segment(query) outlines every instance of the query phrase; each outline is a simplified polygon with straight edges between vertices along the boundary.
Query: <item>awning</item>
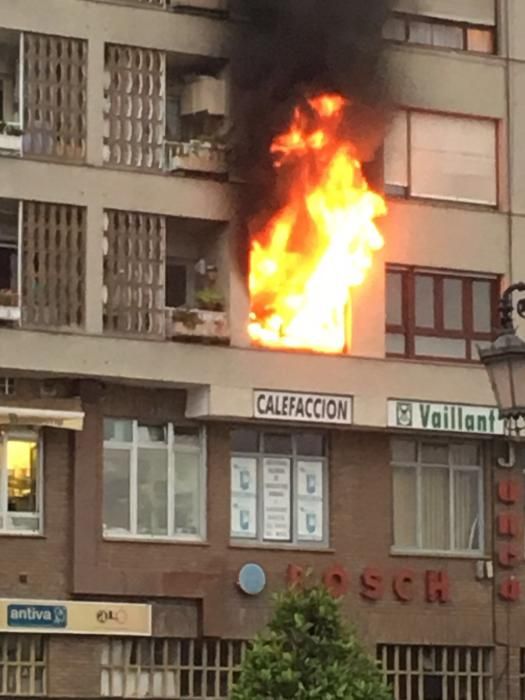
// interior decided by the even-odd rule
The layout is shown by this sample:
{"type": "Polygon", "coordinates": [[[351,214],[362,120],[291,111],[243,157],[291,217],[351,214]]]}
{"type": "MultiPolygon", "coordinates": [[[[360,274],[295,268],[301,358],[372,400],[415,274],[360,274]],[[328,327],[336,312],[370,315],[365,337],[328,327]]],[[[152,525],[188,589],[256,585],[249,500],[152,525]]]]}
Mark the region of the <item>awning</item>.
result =
{"type": "Polygon", "coordinates": [[[10,425],[59,428],[79,431],[83,429],[84,415],[84,411],[44,409],[42,408],[20,407],[12,405],[6,406],[0,406],[0,425],[10,425]]]}

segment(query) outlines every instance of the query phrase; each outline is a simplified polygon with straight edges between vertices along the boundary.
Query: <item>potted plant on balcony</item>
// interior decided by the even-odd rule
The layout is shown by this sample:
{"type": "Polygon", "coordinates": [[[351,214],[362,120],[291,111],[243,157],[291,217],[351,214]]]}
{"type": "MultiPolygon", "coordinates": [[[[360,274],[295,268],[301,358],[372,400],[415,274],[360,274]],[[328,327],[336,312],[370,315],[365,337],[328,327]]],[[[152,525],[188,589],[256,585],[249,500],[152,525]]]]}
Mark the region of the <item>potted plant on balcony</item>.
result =
{"type": "Polygon", "coordinates": [[[197,307],[202,310],[222,312],[224,311],[224,298],[221,292],[215,286],[211,286],[201,289],[196,295],[196,299],[197,307]]]}

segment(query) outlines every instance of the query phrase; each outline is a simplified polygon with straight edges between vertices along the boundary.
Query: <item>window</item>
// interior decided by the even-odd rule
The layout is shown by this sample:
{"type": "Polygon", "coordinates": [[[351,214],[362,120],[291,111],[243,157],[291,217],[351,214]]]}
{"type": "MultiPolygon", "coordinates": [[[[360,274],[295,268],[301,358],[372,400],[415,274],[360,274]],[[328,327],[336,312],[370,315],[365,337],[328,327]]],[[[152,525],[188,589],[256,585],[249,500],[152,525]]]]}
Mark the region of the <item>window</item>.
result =
{"type": "Polygon", "coordinates": [[[30,431],[24,432],[6,432],[0,439],[0,531],[16,533],[39,533],[41,526],[40,508],[41,491],[41,453],[38,435],[30,431]]]}
{"type": "Polygon", "coordinates": [[[472,277],[451,272],[390,266],[386,274],[386,355],[408,357],[430,357],[457,360],[478,361],[477,347],[491,342],[498,323],[497,314],[499,290],[499,281],[492,277],[472,277]]]}
{"type": "Polygon", "coordinates": [[[387,194],[480,204],[495,206],[497,202],[497,132],[495,120],[402,110],[395,115],[385,142],[385,187],[387,194]]]}
{"type": "Polygon", "coordinates": [[[46,694],[47,641],[41,635],[19,634],[8,633],[0,635],[0,695],[10,697],[19,695],[28,696],[42,696],[46,694]]]}
{"type": "Polygon", "coordinates": [[[321,433],[286,433],[275,431],[262,432],[250,429],[232,430],[231,485],[231,537],[261,542],[324,544],[328,541],[327,524],[327,476],[326,439],[321,433]]]}
{"type": "Polygon", "coordinates": [[[491,700],[493,696],[493,654],[491,649],[482,647],[418,646],[382,644],[377,647],[377,657],[386,680],[392,688],[394,700],[465,700],[491,700]]]}
{"type": "Polygon", "coordinates": [[[188,700],[196,698],[217,700],[229,697],[231,689],[238,676],[238,670],[244,658],[248,643],[240,640],[147,639],[124,639],[112,638],[105,641],[102,653],[101,695],[115,697],[158,697],[188,700]]]}
{"type": "Polygon", "coordinates": [[[177,427],[172,424],[152,425],[133,420],[108,419],[104,421],[104,533],[111,536],[156,537],[165,538],[200,539],[203,535],[204,503],[204,434],[199,429],[177,427]]]}
{"type": "Polygon", "coordinates": [[[183,306],[193,306],[195,298],[195,278],[196,274],[194,261],[168,257],[166,263],[166,306],[171,308],[183,306]]]}
{"type": "Polygon", "coordinates": [[[14,200],[0,199],[0,306],[17,306],[18,302],[18,215],[19,204],[14,200]]]}
{"type": "Polygon", "coordinates": [[[483,498],[481,445],[476,442],[446,442],[427,440],[393,439],[392,444],[394,549],[405,552],[420,551],[439,553],[481,553],[483,549],[483,498]]]}
{"type": "Polygon", "coordinates": [[[445,21],[423,16],[412,16],[400,14],[396,14],[386,22],[384,29],[384,39],[399,42],[491,54],[495,54],[495,28],[491,26],[479,25],[449,21],[445,21]]]}

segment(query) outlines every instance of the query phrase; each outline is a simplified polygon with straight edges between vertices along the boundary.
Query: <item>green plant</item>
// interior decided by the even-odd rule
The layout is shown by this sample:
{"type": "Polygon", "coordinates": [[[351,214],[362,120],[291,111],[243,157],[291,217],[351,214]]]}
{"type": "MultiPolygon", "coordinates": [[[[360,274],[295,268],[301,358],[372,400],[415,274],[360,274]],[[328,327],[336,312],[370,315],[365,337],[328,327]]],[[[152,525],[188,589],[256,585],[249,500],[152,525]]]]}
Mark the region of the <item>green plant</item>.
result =
{"type": "Polygon", "coordinates": [[[249,651],[241,668],[240,677],[231,694],[231,700],[387,700],[392,697],[373,659],[368,656],[358,641],[353,630],[343,623],[340,605],[324,587],[315,587],[304,590],[292,589],[278,596],[274,617],[265,631],[257,638],[249,651]]]}
{"type": "Polygon", "coordinates": [[[195,330],[198,325],[202,323],[202,319],[199,318],[199,314],[194,310],[183,308],[177,308],[172,311],[172,319],[176,322],[181,322],[184,326],[190,330],[195,330]]]}
{"type": "Polygon", "coordinates": [[[23,132],[17,125],[2,121],[0,121],[0,134],[4,134],[12,136],[22,136],[23,132]]]}
{"type": "Polygon", "coordinates": [[[220,291],[219,291],[214,287],[206,287],[196,293],[196,300],[198,308],[206,310],[224,311],[224,298],[220,291]]]}

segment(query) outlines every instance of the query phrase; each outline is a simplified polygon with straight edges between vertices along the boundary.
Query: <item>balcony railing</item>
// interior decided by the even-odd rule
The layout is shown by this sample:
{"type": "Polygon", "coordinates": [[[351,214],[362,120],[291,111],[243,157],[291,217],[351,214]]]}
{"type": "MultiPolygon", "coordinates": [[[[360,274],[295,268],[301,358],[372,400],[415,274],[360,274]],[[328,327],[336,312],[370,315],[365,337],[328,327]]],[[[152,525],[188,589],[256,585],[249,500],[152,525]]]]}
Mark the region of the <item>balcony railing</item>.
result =
{"type": "Polygon", "coordinates": [[[185,171],[221,175],[226,174],[227,168],[225,148],[221,145],[214,144],[210,142],[200,141],[191,141],[187,142],[175,141],[166,142],[165,162],[166,168],[169,172],[185,171]]]}
{"type": "Polygon", "coordinates": [[[19,297],[18,293],[7,289],[6,290],[0,289],[0,323],[5,322],[12,323],[20,321],[21,315],[19,303],[19,297]]]}
{"type": "Polygon", "coordinates": [[[230,332],[227,313],[223,311],[216,311],[193,308],[166,309],[166,338],[173,340],[188,340],[216,344],[228,344],[230,339],[230,332]]]}

